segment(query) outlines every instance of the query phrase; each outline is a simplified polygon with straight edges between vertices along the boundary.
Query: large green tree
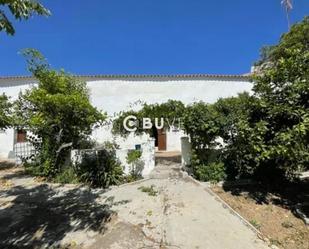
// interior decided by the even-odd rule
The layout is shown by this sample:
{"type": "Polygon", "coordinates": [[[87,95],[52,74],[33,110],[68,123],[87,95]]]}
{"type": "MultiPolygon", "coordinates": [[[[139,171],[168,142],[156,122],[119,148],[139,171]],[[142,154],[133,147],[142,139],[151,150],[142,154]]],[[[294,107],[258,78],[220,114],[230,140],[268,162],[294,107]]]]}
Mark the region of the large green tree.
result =
{"type": "Polygon", "coordinates": [[[301,171],[309,168],[309,17],[305,17],[303,21],[293,26],[290,31],[281,37],[279,44],[271,47],[261,63],[260,69],[255,78],[254,90],[257,97],[260,98],[262,106],[264,106],[266,113],[262,118],[266,129],[264,138],[265,146],[261,154],[261,160],[269,166],[276,167],[284,172],[287,177],[292,177],[301,171]]]}
{"type": "MultiPolygon", "coordinates": [[[[240,175],[253,175],[263,178],[282,179],[282,177],[289,179],[293,179],[301,172],[309,168],[309,19],[307,16],[303,21],[293,26],[290,31],[282,36],[278,44],[262,50],[262,55],[260,60],[257,64],[258,69],[254,77],[254,95],[251,101],[246,103],[243,100],[242,103],[245,107],[241,114],[237,114],[238,120],[235,124],[235,136],[227,148],[226,153],[228,159],[226,162],[236,169],[240,175]]],[[[233,111],[233,116],[238,112],[233,111]]]]}
{"type": "MultiPolygon", "coordinates": [[[[240,177],[251,177],[256,174],[256,172],[260,165],[259,159],[262,151],[265,147],[264,135],[267,130],[265,123],[262,119],[265,114],[265,110],[259,98],[251,96],[247,93],[243,93],[236,97],[225,98],[219,100],[213,105],[219,114],[220,120],[218,124],[219,128],[219,135],[223,140],[225,144],[222,150],[221,158],[224,162],[229,178],[240,177]]],[[[267,174],[264,170],[264,175],[267,176],[267,174]]]]}
{"type": "Polygon", "coordinates": [[[32,50],[25,51],[30,70],[38,81],[38,85],[33,87],[21,94],[17,103],[17,115],[19,118],[19,125],[31,132],[34,136],[30,140],[38,150],[37,162],[40,167],[43,167],[43,174],[48,176],[56,174],[61,168],[70,148],[80,148],[82,142],[88,138],[92,131],[93,127],[102,123],[105,118],[105,115],[92,106],[89,99],[89,95],[86,83],[75,78],[60,70],[60,72],[50,69],[43,59],[39,52],[32,50]]]}
{"type": "Polygon", "coordinates": [[[15,30],[11,20],[9,20],[9,16],[13,16],[16,20],[26,20],[28,19],[35,14],[47,16],[50,15],[50,11],[47,9],[41,4],[36,0],[0,0],[0,31],[5,31],[6,33],[10,35],[14,35],[15,34],[15,30]]]}

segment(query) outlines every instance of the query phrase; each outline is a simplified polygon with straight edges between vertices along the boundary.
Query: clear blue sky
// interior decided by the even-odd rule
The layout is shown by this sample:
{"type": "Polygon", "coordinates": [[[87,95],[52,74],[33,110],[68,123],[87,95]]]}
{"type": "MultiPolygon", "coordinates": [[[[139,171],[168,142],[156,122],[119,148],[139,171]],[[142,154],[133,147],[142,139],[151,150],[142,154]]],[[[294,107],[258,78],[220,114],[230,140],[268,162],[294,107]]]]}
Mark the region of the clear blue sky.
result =
{"type": "MultiPolygon", "coordinates": [[[[224,74],[240,74],[248,72],[252,64],[258,57],[260,48],[265,45],[276,43],[283,32],[287,31],[287,24],[285,14],[279,0],[218,0],[214,1],[200,0],[93,0],[89,1],[73,0],[47,0],[42,2],[52,11],[53,15],[48,18],[36,16],[28,21],[15,23],[16,27],[16,35],[12,38],[0,32],[0,75],[21,75],[28,74],[24,59],[18,53],[21,49],[29,47],[38,49],[45,55],[52,66],[56,68],[63,68],[67,71],[77,74],[168,74],[201,73],[224,74]]],[[[309,15],[309,0],[294,0],[294,9],[290,15],[293,23],[302,19],[305,15],[309,15]]]]}

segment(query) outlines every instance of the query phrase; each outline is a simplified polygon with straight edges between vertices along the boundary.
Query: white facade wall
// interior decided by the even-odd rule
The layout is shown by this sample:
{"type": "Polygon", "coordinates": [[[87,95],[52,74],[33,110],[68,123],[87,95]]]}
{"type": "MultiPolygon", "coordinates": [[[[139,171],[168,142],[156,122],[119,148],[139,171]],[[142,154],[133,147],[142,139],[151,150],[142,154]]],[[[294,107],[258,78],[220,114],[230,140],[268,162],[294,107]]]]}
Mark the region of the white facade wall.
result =
{"type": "Polygon", "coordinates": [[[170,99],[179,100],[186,104],[201,100],[207,102],[212,103],[221,97],[227,97],[234,96],[243,91],[251,91],[252,85],[248,80],[242,79],[221,79],[217,80],[211,79],[161,79],[146,80],[142,79],[130,79],[118,80],[105,80],[87,81],[91,92],[91,99],[93,104],[110,114],[128,109],[129,105],[139,100],[144,101],[150,104],[155,103],[163,103],[170,99]]]}
{"type": "MultiPolygon", "coordinates": [[[[147,77],[143,76],[127,77],[97,77],[84,77],[90,90],[91,102],[99,109],[108,113],[111,117],[116,113],[130,109],[131,104],[141,101],[149,104],[166,102],[170,99],[182,101],[185,105],[198,101],[202,101],[210,103],[215,102],[218,98],[234,96],[241,92],[247,91],[251,93],[252,85],[246,77],[232,76],[194,76],[190,77],[184,76],[147,77]]],[[[113,137],[110,131],[110,127],[105,127],[93,131],[93,137],[99,142],[115,140],[121,147],[121,149],[134,149],[136,144],[140,144],[144,143],[149,139],[148,135],[138,137],[131,135],[125,139],[118,137],[113,137]]],[[[4,93],[9,96],[14,100],[17,98],[19,93],[35,84],[35,80],[30,78],[0,78],[0,94],[4,93]]],[[[8,130],[4,133],[0,133],[0,156],[6,158],[12,155],[13,148],[14,134],[14,130],[8,130]]],[[[180,138],[184,135],[183,132],[176,132],[172,130],[167,132],[167,151],[181,151],[181,142],[180,138]]],[[[133,106],[136,110],[140,108],[140,103],[133,106]]]]}
{"type": "Polygon", "coordinates": [[[14,142],[14,130],[12,129],[8,129],[4,131],[0,131],[0,160],[3,159],[14,159],[14,154],[13,150],[14,142]]]}
{"type": "MultiPolygon", "coordinates": [[[[141,149],[142,153],[141,160],[144,164],[144,166],[142,172],[142,176],[146,176],[147,175],[152,171],[155,166],[155,154],[154,139],[151,138],[141,144],[141,149]]],[[[124,167],[124,172],[125,174],[129,174],[131,169],[130,167],[132,167],[126,162],[127,155],[130,149],[120,149],[116,150],[116,155],[119,160],[124,167]]]]}
{"type": "Polygon", "coordinates": [[[166,137],[167,151],[180,151],[181,149],[181,137],[185,135],[184,131],[180,130],[174,130],[172,127],[172,129],[166,132],[166,137]]]}

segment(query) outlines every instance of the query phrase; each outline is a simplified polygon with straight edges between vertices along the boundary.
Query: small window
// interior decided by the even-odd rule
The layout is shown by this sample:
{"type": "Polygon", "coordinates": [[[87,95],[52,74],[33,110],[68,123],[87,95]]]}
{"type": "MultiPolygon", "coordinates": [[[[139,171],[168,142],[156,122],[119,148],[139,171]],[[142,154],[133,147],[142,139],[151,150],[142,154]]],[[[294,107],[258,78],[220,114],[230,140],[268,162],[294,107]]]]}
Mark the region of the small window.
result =
{"type": "Polygon", "coordinates": [[[17,143],[27,142],[26,141],[26,131],[21,129],[19,130],[17,130],[17,143]]]}
{"type": "Polygon", "coordinates": [[[135,146],[135,150],[141,150],[141,144],[136,144],[135,146]]]}

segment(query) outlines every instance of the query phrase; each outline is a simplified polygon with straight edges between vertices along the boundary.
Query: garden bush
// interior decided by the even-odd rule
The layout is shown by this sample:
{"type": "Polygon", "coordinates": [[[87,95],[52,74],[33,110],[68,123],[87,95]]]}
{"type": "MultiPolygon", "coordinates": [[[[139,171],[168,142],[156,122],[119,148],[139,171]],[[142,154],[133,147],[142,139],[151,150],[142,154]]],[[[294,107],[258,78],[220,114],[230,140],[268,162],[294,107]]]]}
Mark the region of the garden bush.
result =
{"type": "Polygon", "coordinates": [[[94,187],[100,187],[107,188],[112,185],[118,185],[124,182],[123,169],[119,161],[116,156],[116,151],[114,147],[109,147],[96,150],[87,150],[83,152],[82,159],[80,163],[75,166],[75,171],[80,181],[88,184],[94,187]]]}
{"type": "Polygon", "coordinates": [[[225,167],[224,164],[221,162],[212,162],[212,163],[205,165],[200,165],[197,167],[196,168],[195,175],[197,179],[203,181],[218,182],[226,179],[225,167]]]}
{"type": "Polygon", "coordinates": [[[9,99],[6,95],[2,94],[1,96],[0,94],[0,131],[5,129],[11,126],[13,121],[12,118],[12,104],[9,100],[9,99]]]}
{"type": "Polygon", "coordinates": [[[75,184],[80,183],[79,179],[73,167],[71,166],[67,166],[52,179],[54,183],[69,184],[75,184]]]}
{"type": "Polygon", "coordinates": [[[130,171],[128,176],[127,177],[129,182],[135,181],[141,179],[142,179],[142,172],[144,168],[144,163],[141,159],[142,153],[142,151],[138,150],[132,150],[128,152],[126,159],[127,162],[130,166],[130,171]]]}

